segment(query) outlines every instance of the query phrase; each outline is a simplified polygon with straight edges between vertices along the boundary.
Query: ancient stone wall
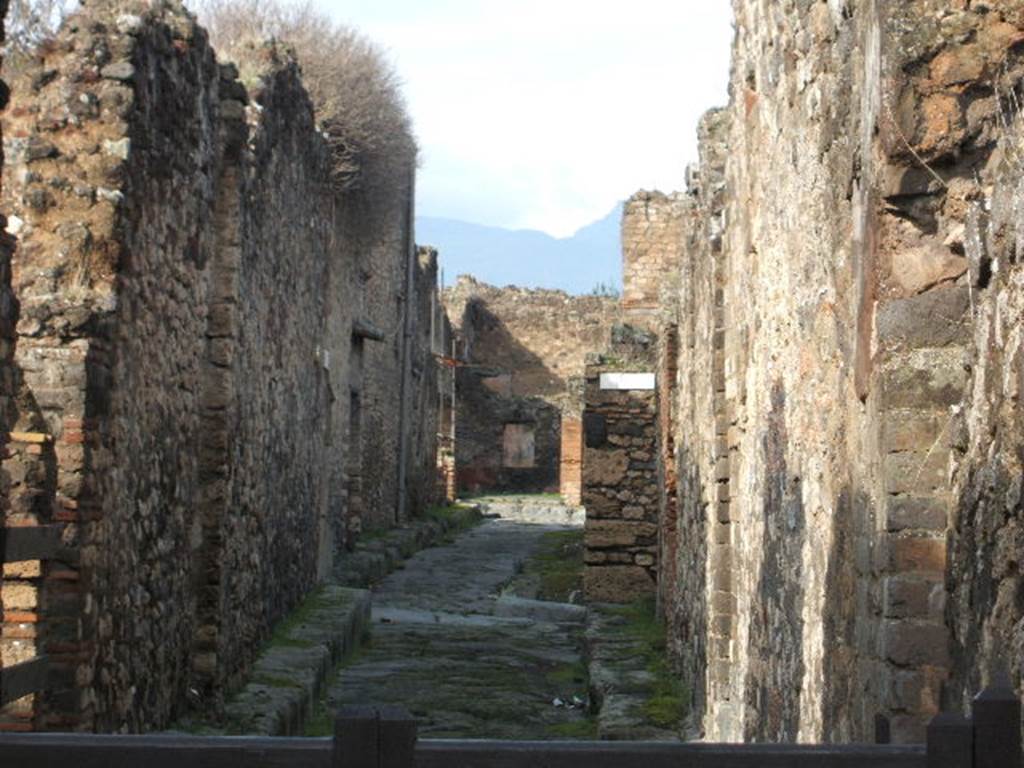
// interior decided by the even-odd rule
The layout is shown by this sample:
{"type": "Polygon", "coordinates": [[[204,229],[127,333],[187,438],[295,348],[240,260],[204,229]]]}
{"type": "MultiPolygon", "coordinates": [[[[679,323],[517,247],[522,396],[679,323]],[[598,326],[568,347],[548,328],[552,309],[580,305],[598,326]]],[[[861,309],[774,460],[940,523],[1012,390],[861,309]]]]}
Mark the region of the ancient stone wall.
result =
{"type": "Polygon", "coordinates": [[[1024,125],[1019,114],[1008,116],[992,186],[970,206],[965,234],[966,251],[971,268],[974,308],[973,334],[967,349],[968,382],[963,402],[947,426],[956,456],[954,490],[956,505],[946,582],[951,591],[946,616],[952,631],[952,673],[949,705],[965,707],[974,693],[998,675],[1009,671],[1019,691],[1024,657],[1024,585],[1021,574],[1021,560],[1024,555],[1024,515],[1021,466],[1024,437],[1021,404],[1024,373],[1022,326],[1024,299],[1022,256],[1024,252],[1024,140],[1024,125]]]}
{"type": "MultiPolygon", "coordinates": [[[[11,451],[19,450],[18,444],[10,445],[10,432],[16,418],[15,400],[17,385],[14,358],[18,304],[11,286],[11,260],[14,240],[4,231],[0,236],[0,528],[20,522],[10,513],[15,481],[2,464],[11,451]]],[[[0,579],[0,667],[18,662],[35,653],[35,638],[38,615],[30,592],[41,574],[38,564],[18,564],[2,565],[0,579]],[[28,610],[21,610],[19,603],[27,601],[31,603],[28,610]]],[[[25,729],[32,712],[31,700],[14,703],[0,713],[0,730],[25,729]]],[[[8,7],[8,0],[0,0],[0,42],[4,36],[4,23],[8,7]]],[[[0,109],[6,108],[9,94],[7,83],[0,81],[0,109]]],[[[0,218],[0,222],[6,226],[6,218],[0,218]]],[[[23,519],[23,523],[35,522],[23,519]]]]}
{"type": "Polygon", "coordinates": [[[621,228],[623,290],[621,304],[626,322],[641,326],[656,327],[662,305],[661,292],[666,283],[671,284],[680,264],[681,256],[682,229],[685,219],[686,201],[684,195],[678,193],[666,194],[656,191],[639,191],[624,204],[621,228]]]}
{"type": "MultiPolygon", "coordinates": [[[[18,306],[11,287],[11,269],[10,262],[14,243],[5,231],[0,247],[0,457],[5,452],[10,428],[13,422],[15,386],[13,362],[18,306]]],[[[9,481],[4,473],[0,470],[0,521],[4,520],[8,506],[9,481]]],[[[4,36],[4,25],[8,4],[7,0],[0,0],[0,43],[4,36]]],[[[0,80],[0,110],[6,109],[8,98],[8,86],[0,80]]],[[[0,220],[4,224],[6,230],[6,220],[0,220]]]]}
{"type": "MultiPolygon", "coordinates": [[[[877,732],[898,741],[919,740],[947,675],[949,628],[943,623],[947,522],[958,518],[949,478],[952,415],[965,391],[964,346],[969,335],[972,290],[963,248],[971,204],[991,181],[1000,121],[999,97],[1018,83],[1023,25],[1016,3],[969,8],[922,0],[908,3],[840,2],[777,3],[746,0],[734,3],[737,18],[730,105],[702,125],[702,165],[691,183],[697,214],[686,227],[677,315],[665,321],[679,332],[679,380],[674,449],[679,491],[676,558],[660,572],[704,597],[686,601],[665,589],[666,612],[685,679],[706,668],[706,680],[693,682],[695,715],[710,739],[870,741],[877,732]]],[[[977,497],[977,485],[965,480],[961,492],[977,497]]]]}
{"type": "MultiPolygon", "coordinates": [[[[454,287],[445,290],[445,305],[460,341],[463,364],[458,373],[456,416],[458,423],[456,463],[460,489],[475,491],[494,489],[533,491],[560,491],[560,466],[563,455],[561,425],[562,417],[578,421],[581,397],[571,381],[583,375],[585,352],[604,347],[618,311],[616,299],[593,296],[571,296],[559,291],[493,287],[463,276],[454,287]],[[506,443],[521,439],[513,433],[533,432],[533,461],[507,461],[506,443]]],[[[571,468],[572,443],[564,448],[571,468]]]]}
{"type": "MultiPolygon", "coordinates": [[[[285,614],[326,570],[332,536],[327,518],[329,487],[341,469],[325,464],[325,453],[331,440],[329,359],[342,354],[325,346],[326,320],[343,321],[344,308],[329,306],[338,300],[326,292],[330,272],[351,273],[351,257],[342,249],[334,248],[333,197],[326,193],[330,160],[324,145],[309,141],[315,133],[311,109],[295,64],[268,48],[265,74],[251,92],[252,101],[260,107],[259,118],[250,125],[243,167],[223,169],[217,194],[236,210],[237,220],[222,207],[216,231],[220,240],[211,265],[211,302],[206,335],[210,340],[203,393],[204,454],[199,465],[207,513],[217,519],[218,530],[206,533],[214,548],[202,568],[206,574],[220,571],[220,598],[211,615],[220,620],[218,658],[224,668],[214,679],[228,677],[251,652],[252,639],[265,635],[270,625],[285,614]],[[239,170],[246,175],[242,185],[234,184],[239,170]]],[[[125,377],[137,367],[133,361],[125,362],[125,377]]]]}
{"type": "Polygon", "coordinates": [[[98,4],[73,17],[30,75],[7,120],[7,202],[18,243],[13,283],[24,308],[18,328],[18,431],[26,440],[4,463],[14,482],[12,514],[29,522],[62,521],[67,551],[39,578],[5,592],[5,602],[27,615],[43,605],[40,646],[53,660],[52,686],[37,713],[42,727],[133,731],[163,726],[188,702],[212,707],[242,675],[271,626],[331,570],[333,554],[351,532],[349,469],[369,461],[360,451],[385,444],[360,486],[384,520],[395,521],[400,497],[427,504],[434,472],[400,471],[403,461],[431,460],[438,408],[416,399],[413,355],[422,377],[431,378],[430,342],[416,323],[438,301],[430,266],[414,262],[408,198],[368,217],[365,201],[335,195],[330,157],[293,58],[276,45],[255,46],[243,56],[244,84],[233,65],[218,65],[204,33],[180,6],[132,9],[98,4]],[[355,378],[374,395],[361,415],[371,440],[353,440],[351,395],[355,378]],[[353,354],[368,336],[388,350],[353,354]]]}
{"type": "Polygon", "coordinates": [[[584,443],[582,473],[582,502],[586,512],[584,532],[584,596],[588,601],[626,603],[656,592],[658,544],[657,408],[657,390],[639,383],[612,381],[620,374],[651,374],[654,362],[654,338],[621,325],[614,330],[609,351],[595,356],[586,365],[583,419],[584,443]]]}
{"type": "Polygon", "coordinates": [[[405,457],[402,452],[403,432],[407,439],[410,427],[408,405],[403,399],[410,374],[407,343],[406,300],[413,288],[416,254],[412,239],[412,222],[408,196],[381,202],[381,212],[367,218],[368,226],[355,230],[361,253],[358,320],[375,329],[381,338],[366,341],[362,357],[361,430],[363,438],[360,451],[362,458],[361,479],[362,527],[372,529],[392,526],[406,514],[401,467],[405,457]]]}
{"type": "Polygon", "coordinates": [[[434,248],[420,247],[417,251],[417,260],[412,297],[415,303],[415,321],[412,325],[411,352],[410,422],[412,431],[407,459],[407,508],[415,513],[447,498],[442,438],[450,428],[452,368],[444,364],[445,350],[450,349],[452,337],[451,325],[444,311],[437,288],[438,278],[438,254],[434,248]]]}

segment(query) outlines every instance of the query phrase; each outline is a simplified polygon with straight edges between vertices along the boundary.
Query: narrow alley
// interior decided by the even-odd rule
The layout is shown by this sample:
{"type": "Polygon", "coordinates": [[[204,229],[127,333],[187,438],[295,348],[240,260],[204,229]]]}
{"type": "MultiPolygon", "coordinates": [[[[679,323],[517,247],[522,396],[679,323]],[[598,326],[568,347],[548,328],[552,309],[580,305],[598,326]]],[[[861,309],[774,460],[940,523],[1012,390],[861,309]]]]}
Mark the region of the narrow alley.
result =
{"type": "Polygon", "coordinates": [[[584,735],[592,729],[587,712],[586,672],[582,659],[584,608],[575,604],[534,600],[542,588],[540,576],[531,576],[531,563],[545,550],[578,537],[581,543],[582,514],[555,501],[548,504],[487,504],[488,519],[449,543],[419,552],[373,589],[372,637],[367,647],[339,672],[328,692],[329,709],[366,702],[403,705],[420,721],[420,734],[433,737],[529,739],[584,735]]]}

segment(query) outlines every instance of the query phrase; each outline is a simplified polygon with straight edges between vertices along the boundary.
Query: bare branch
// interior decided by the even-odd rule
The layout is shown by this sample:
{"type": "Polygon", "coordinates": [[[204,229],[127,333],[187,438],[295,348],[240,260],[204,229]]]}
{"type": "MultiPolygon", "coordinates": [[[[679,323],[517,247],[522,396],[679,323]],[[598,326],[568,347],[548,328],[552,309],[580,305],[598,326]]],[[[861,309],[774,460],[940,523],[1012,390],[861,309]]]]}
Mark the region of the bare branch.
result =
{"type": "Polygon", "coordinates": [[[416,161],[417,147],[398,78],[382,50],[359,32],[336,22],[307,1],[287,6],[279,0],[195,0],[201,23],[207,28],[219,56],[233,61],[244,56],[246,45],[273,37],[293,46],[321,126],[328,137],[334,156],[334,177],[340,189],[371,194],[390,193],[406,185],[416,161]]]}

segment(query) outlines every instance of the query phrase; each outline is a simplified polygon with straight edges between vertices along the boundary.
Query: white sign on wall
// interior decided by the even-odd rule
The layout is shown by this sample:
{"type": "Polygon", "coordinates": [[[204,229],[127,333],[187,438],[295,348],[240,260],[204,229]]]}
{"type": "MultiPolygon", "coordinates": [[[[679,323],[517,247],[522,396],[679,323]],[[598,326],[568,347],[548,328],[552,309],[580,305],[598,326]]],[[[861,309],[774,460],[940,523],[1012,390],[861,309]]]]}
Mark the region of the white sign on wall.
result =
{"type": "Polygon", "coordinates": [[[600,390],[655,390],[655,374],[643,372],[631,373],[614,372],[600,374],[600,390]]]}

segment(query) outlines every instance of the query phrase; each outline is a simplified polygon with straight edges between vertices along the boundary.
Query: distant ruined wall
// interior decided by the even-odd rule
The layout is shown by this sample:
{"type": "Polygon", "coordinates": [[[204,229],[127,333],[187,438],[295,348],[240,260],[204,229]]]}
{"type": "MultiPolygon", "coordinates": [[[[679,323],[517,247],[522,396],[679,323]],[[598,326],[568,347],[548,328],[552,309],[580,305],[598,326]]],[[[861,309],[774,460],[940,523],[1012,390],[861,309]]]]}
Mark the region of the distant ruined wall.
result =
{"type": "Polygon", "coordinates": [[[477,493],[497,490],[524,493],[557,492],[559,486],[560,432],[560,410],[542,398],[511,395],[507,388],[509,374],[500,369],[461,364],[456,370],[456,478],[459,491],[477,493]]]}
{"type": "MultiPolygon", "coordinates": [[[[950,670],[948,616],[959,617],[961,642],[1014,635],[1017,557],[993,536],[1015,530],[986,510],[1007,501],[990,486],[1007,456],[982,455],[1001,395],[992,378],[1010,379],[996,358],[965,366],[972,307],[1009,307],[1010,284],[993,280],[996,297],[978,293],[987,283],[971,274],[964,233],[999,163],[1000,101],[1020,80],[1024,23],[1014,1],[958,8],[933,0],[899,3],[735,1],[737,25],[729,108],[706,118],[701,128],[702,162],[689,190],[696,211],[683,232],[678,309],[662,323],[679,329],[679,380],[674,447],[678,490],[676,561],[663,563],[660,576],[680,583],[663,591],[677,664],[692,687],[695,725],[711,740],[872,740],[877,729],[898,741],[920,741],[950,670]],[[957,469],[957,491],[972,518],[989,520],[981,539],[953,498],[957,412],[964,413],[975,442],[969,470],[957,469]],[[970,635],[968,620],[987,610],[982,635],[970,635]],[[982,553],[970,577],[963,586],[969,553],[982,553]],[[961,404],[968,387],[967,367],[973,371],[974,401],[961,404]],[[952,527],[955,554],[947,571],[946,539],[952,527]],[[947,612],[945,583],[961,598],[947,612]]],[[[953,679],[970,688],[988,672],[973,643],[953,653],[953,679]]],[[[990,348],[990,336],[975,329],[976,349],[990,348]]]]}
{"type": "Polygon", "coordinates": [[[445,307],[468,347],[467,354],[473,363],[506,369],[511,373],[511,394],[541,397],[556,404],[566,395],[570,377],[582,375],[586,351],[603,347],[618,313],[617,301],[613,298],[594,296],[574,296],[555,290],[518,288],[514,286],[499,288],[482,283],[468,276],[460,276],[456,285],[445,290],[445,307]],[[465,310],[471,301],[486,311],[488,321],[464,329],[465,310]]]}
{"type": "MultiPolygon", "coordinates": [[[[463,365],[458,372],[456,415],[458,430],[456,462],[460,489],[478,491],[500,489],[528,491],[558,491],[563,450],[561,424],[563,417],[578,423],[582,395],[572,381],[582,376],[586,351],[603,348],[619,312],[617,301],[610,297],[572,296],[560,291],[523,289],[515,287],[497,288],[462,275],[455,286],[445,290],[445,306],[459,340],[463,365]],[[531,467],[505,466],[505,424],[521,424],[534,430],[534,459],[531,467]]],[[[572,467],[572,431],[564,450],[572,467]]]]}
{"type": "MultiPolygon", "coordinates": [[[[27,437],[6,460],[14,514],[29,522],[61,521],[67,550],[38,580],[24,580],[11,607],[40,616],[39,645],[52,659],[52,686],[34,714],[39,728],[139,731],[166,726],[198,691],[201,706],[215,707],[244,674],[270,627],[331,571],[334,554],[354,529],[349,470],[363,465],[366,446],[386,446],[361,486],[382,521],[395,521],[401,462],[429,453],[427,434],[436,438],[436,407],[400,408],[403,396],[415,401],[412,355],[427,360],[417,322],[404,318],[437,298],[431,276],[418,281],[407,198],[370,218],[364,204],[335,194],[329,152],[291,54],[271,44],[253,47],[244,63],[244,85],[233,65],[218,65],[205,33],[179,5],[132,9],[100,3],[88,6],[66,25],[13,105],[5,127],[9,163],[4,189],[18,243],[13,284],[24,308],[18,328],[18,431],[27,437]],[[353,440],[352,388],[357,375],[375,396],[360,414],[366,442],[353,440]],[[380,324],[384,348],[356,358],[357,328],[380,324]]],[[[406,469],[410,497],[426,503],[428,479],[406,469]]]]}

